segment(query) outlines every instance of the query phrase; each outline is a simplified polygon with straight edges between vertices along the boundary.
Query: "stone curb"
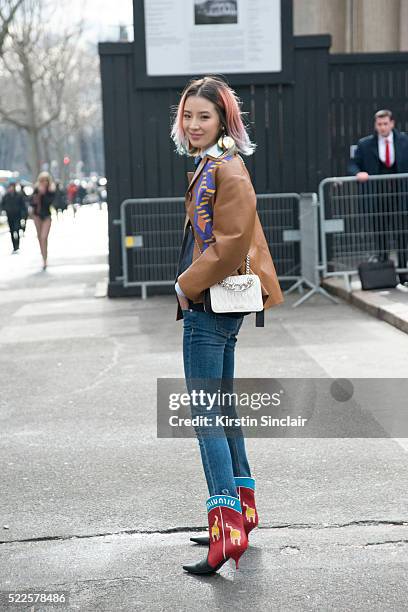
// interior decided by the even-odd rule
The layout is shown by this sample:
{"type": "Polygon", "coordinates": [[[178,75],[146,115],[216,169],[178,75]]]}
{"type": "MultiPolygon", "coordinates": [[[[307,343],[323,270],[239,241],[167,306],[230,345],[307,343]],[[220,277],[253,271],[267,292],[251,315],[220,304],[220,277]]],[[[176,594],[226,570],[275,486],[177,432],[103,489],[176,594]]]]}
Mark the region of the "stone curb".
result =
{"type": "MultiPolygon", "coordinates": [[[[322,286],[330,293],[357,307],[371,315],[392,325],[402,331],[408,334],[408,302],[391,302],[383,295],[384,291],[370,291],[354,290],[350,292],[343,286],[337,282],[330,279],[327,279],[322,282],[322,286]]],[[[389,292],[398,295],[398,289],[390,289],[389,292]]]]}

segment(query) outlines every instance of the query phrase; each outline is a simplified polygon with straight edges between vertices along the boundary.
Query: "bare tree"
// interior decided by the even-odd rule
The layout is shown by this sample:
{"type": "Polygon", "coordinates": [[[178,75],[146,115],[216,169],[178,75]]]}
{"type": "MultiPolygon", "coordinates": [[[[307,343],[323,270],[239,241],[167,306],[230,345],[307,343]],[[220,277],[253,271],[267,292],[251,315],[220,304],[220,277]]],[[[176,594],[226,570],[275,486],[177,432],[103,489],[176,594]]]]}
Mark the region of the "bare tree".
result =
{"type": "Polygon", "coordinates": [[[1,55],[5,40],[9,31],[9,29],[15,17],[17,10],[23,2],[25,0],[0,0],[0,55],[1,55]]]}
{"type": "MultiPolygon", "coordinates": [[[[51,161],[51,151],[57,162],[61,173],[63,166],[63,158],[68,152],[71,159],[71,167],[82,158],[80,147],[81,141],[88,139],[93,132],[98,130],[102,131],[102,109],[100,87],[99,61],[96,48],[92,48],[85,44],[79,44],[78,59],[65,86],[60,117],[51,123],[45,134],[44,143],[44,149],[48,149],[47,161],[51,161]]],[[[60,178],[67,178],[61,174],[60,178]]]]}
{"type": "Polygon", "coordinates": [[[55,29],[50,26],[51,20],[56,18],[47,0],[23,0],[22,6],[18,9],[14,22],[10,28],[8,38],[4,47],[4,54],[0,61],[1,75],[7,80],[9,87],[5,88],[0,105],[0,118],[26,132],[29,140],[30,154],[29,168],[34,177],[40,169],[40,161],[41,133],[61,116],[65,85],[75,66],[77,59],[77,48],[82,28],[77,27],[72,31],[65,30],[60,34],[55,34],[55,29]]]}

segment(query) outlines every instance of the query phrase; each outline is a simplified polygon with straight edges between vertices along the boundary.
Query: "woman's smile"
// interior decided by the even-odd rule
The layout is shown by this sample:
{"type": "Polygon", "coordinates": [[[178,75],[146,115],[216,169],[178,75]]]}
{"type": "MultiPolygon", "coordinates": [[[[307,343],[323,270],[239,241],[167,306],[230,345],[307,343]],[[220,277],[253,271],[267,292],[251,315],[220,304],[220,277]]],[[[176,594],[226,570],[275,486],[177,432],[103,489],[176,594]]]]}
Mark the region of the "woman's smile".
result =
{"type": "Polygon", "coordinates": [[[183,128],[193,148],[200,150],[204,150],[216,142],[219,136],[221,129],[221,125],[219,115],[214,104],[208,100],[200,96],[192,96],[186,99],[183,114],[183,128]]]}
{"type": "Polygon", "coordinates": [[[189,138],[192,140],[200,140],[202,138],[203,134],[189,133],[189,138]]]}

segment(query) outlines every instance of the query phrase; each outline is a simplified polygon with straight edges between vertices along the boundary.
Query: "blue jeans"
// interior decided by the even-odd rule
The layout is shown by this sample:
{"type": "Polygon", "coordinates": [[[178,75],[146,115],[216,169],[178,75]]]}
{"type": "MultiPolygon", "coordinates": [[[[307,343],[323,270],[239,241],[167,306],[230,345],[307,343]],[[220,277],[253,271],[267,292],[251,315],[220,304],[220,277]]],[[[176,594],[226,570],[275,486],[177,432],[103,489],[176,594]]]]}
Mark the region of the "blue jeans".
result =
{"type": "MultiPolygon", "coordinates": [[[[236,318],[191,310],[183,310],[184,333],[183,344],[184,370],[189,393],[198,386],[206,392],[213,393],[218,389],[232,392],[232,383],[234,375],[234,353],[237,336],[243,321],[243,317],[236,318]]],[[[199,444],[204,471],[210,495],[224,494],[238,497],[234,477],[252,477],[246,455],[244,438],[240,427],[221,426],[217,428],[201,426],[195,428],[199,444]]],[[[219,414],[237,417],[233,401],[227,406],[220,404],[215,404],[211,410],[211,415],[219,414]]],[[[192,416],[208,414],[206,405],[192,406],[192,416]]]]}

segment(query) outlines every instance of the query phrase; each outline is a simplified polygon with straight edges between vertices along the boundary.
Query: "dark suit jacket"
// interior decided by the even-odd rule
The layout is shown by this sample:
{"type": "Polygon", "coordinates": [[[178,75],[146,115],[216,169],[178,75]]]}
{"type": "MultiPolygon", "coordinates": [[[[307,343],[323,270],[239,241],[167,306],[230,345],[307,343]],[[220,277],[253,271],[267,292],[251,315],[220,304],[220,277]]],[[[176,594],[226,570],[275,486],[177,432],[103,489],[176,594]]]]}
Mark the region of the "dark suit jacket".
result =
{"type": "MultiPolygon", "coordinates": [[[[376,133],[359,140],[354,158],[350,160],[348,168],[350,174],[354,175],[358,173],[364,171],[371,175],[376,175],[380,174],[380,161],[378,153],[378,137],[376,133]]],[[[398,173],[408,173],[408,135],[395,130],[393,130],[396,164],[396,169],[398,173]]]]}

